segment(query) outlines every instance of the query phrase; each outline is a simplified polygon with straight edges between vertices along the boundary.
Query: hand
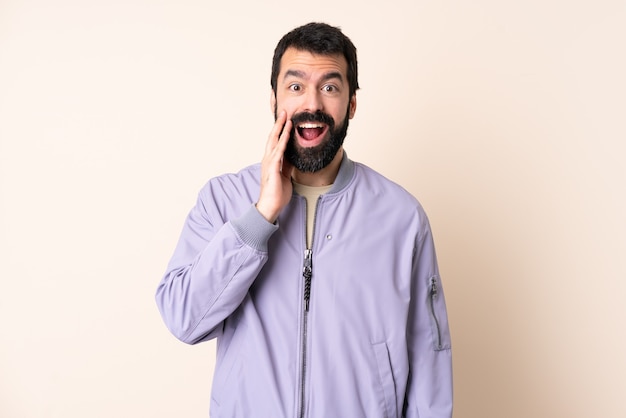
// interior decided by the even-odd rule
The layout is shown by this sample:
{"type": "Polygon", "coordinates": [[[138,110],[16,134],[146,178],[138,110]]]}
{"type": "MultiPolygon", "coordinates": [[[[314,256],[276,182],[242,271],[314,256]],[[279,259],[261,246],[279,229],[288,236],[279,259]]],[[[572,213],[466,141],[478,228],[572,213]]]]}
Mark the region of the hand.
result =
{"type": "Polygon", "coordinates": [[[292,121],[287,117],[287,113],[283,109],[278,116],[269,136],[261,166],[260,195],[256,205],[257,209],[269,222],[274,223],[282,210],[287,204],[291,198],[292,194],[292,190],[291,175],[294,167],[288,162],[283,159],[284,152],[289,139],[292,126],[292,121]]]}

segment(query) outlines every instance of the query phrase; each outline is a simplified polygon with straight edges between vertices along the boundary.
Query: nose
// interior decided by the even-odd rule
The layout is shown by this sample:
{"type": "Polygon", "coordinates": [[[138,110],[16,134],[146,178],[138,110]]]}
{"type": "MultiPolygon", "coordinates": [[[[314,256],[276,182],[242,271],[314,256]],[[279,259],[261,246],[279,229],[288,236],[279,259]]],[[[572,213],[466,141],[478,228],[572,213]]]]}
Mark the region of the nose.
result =
{"type": "Polygon", "coordinates": [[[323,110],[323,103],[321,95],[319,90],[315,89],[310,89],[306,92],[305,97],[304,110],[309,112],[314,113],[319,110],[323,110]]]}

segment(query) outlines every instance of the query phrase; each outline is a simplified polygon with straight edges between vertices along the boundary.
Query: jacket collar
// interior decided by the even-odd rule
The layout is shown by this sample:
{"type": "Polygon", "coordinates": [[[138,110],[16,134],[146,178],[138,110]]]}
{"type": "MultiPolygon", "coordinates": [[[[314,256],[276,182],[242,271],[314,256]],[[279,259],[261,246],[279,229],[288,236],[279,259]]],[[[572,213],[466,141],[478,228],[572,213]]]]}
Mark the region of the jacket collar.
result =
{"type": "Polygon", "coordinates": [[[354,175],[355,169],[355,163],[347,157],[346,151],[344,150],[342,159],[340,167],[336,178],[333,185],[328,194],[332,194],[339,193],[348,186],[354,175]]]}

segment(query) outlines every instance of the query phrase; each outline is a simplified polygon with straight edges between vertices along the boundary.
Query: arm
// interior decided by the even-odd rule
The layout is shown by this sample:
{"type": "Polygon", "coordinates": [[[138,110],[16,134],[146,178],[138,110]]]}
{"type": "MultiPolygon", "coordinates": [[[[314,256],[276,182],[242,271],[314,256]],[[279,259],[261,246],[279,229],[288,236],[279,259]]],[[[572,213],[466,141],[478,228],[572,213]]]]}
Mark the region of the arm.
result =
{"type": "Polygon", "coordinates": [[[411,310],[408,331],[409,341],[410,373],[405,404],[405,417],[410,418],[451,418],[453,398],[452,373],[452,362],[450,338],[445,301],[438,269],[433,239],[426,215],[422,213],[423,221],[421,231],[416,242],[412,271],[413,275],[411,310]]]}
{"type": "Polygon", "coordinates": [[[278,227],[267,222],[253,206],[239,219],[214,226],[204,210],[203,193],[201,193],[197,203],[188,216],[173,256],[168,266],[167,271],[157,289],[156,300],[163,319],[168,328],[177,338],[186,343],[193,344],[218,336],[221,330],[221,323],[240,305],[259,272],[267,260],[267,240],[278,227]]]}
{"type": "Polygon", "coordinates": [[[291,197],[291,167],[283,163],[282,159],[292,124],[285,112],[281,112],[270,134],[261,166],[261,185],[259,199],[244,215],[234,220],[224,219],[213,200],[210,185],[201,192],[196,205],[189,214],[174,254],[156,292],[157,305],[168,328],[181,341],[192,344],[218,336],[223,322],[242,303],[255,279],[268,258],[267,241],[277,227],[274,222],[291,197]]]}

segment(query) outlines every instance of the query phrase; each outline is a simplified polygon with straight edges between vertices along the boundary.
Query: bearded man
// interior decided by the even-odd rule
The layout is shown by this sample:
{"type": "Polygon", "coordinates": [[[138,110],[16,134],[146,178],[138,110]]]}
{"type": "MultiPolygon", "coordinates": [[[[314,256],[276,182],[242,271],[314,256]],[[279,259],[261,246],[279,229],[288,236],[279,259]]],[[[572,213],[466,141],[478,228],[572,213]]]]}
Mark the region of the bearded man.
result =
{"type": "Polygon", "coordinates": [[[275,49],[271,77],[271,106],[275,119],[261,163],[210,180],[200,192],[197,203],[189,214],[177,246],[156,293],[157,305],[168,328],[181,341],[192,344],[217,338],[217,356],[211,400],[211,417],[287,417],[340,418],[389,417],[450,418],[452,414],[452,373],[449,329],[443,291],[429,222],[421,205],[405,190],[364,165],[350,160],[343,148],[349,121],[355,115],[358,84],[356,47],[339,29],[319,22],[298,27],[284,36],[275,49]]]}

